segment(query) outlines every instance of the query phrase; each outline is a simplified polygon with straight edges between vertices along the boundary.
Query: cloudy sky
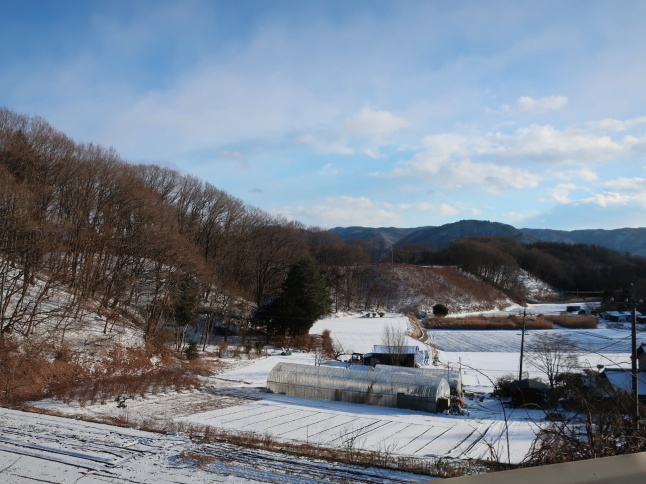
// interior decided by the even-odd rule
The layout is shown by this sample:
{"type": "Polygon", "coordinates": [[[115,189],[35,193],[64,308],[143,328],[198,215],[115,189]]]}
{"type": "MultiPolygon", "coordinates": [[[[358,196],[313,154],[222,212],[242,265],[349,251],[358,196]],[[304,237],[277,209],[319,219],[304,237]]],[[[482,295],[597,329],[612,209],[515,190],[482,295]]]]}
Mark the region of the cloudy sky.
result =
{"type": "Polygon", "coordinates": [[[164,165],[198,177],[258,208],[312,225],[329,228],[350,225],[416,227],[472,219],[498,221],[519,227],[564,229],[646,227],[646,1],[544,0],[539,1],[353,0],[150,0],[0,0],[0,104],[21,114],[40,116],[75,140],[114,147],[128,162],[164,165]]]}

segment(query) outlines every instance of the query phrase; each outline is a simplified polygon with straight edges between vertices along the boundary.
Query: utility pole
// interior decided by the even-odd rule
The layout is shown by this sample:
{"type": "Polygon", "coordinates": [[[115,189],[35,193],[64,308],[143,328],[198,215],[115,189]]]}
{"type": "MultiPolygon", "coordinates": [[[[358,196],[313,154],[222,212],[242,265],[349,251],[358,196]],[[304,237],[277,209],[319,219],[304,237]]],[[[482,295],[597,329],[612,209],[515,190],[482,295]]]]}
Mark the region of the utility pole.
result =
{"type": "Polygon", "coordinates": [[[631,301],[632,305],[631,310],[632,314],[631,337],[631,359],[632,366],[631,371],[632,375],[632,394],[634,406],[634,416],[636,428],[639,429],[640,412],[639,411],[639,385],[638,372],[637,349],[636,326],[637,319],[636,316],[636,305],[637,303],[635,295],[635,288],[633,283],[631,283],[631,301]]]}
{"type": "Polygon", "coordinates": [[[526,308],[524,308],[523,315],[522,331],[521,340],[520,357],[519,374],[518,381],[522,380],[523,364],[524,343],[526,326],[526,308]]]}
{"type": "MultiPolygon", "coordinates": [[[[4,302],[4,292],[5,284],[6,270],[0,267],[0,339],[2,339],[4,334],[4,312],[3,308],[4,302]]],[[[8,265],[7,268],[8,271],[8,265]]]]}

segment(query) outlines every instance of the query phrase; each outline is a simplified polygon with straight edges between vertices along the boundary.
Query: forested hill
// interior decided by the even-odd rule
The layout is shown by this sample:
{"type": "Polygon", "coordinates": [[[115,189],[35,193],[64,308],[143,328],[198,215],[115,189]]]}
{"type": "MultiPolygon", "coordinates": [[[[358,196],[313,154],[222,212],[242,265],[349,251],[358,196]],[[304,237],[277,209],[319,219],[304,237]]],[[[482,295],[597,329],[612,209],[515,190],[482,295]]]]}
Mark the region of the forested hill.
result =
{"type": "Polygon", "coordinates": [[[371,262],[371,249],[360,244],[348,244],[330,232],[281,219],[250,205],[203,181],[157,165],[133,165],[120,158],[116,151],[92,144],[77,143],[39,118],[25,116],[0,108],[0,335],[17,334],[27,337],[42,327],[66,328],[66,321],[81,319],[90,312],[105,319],[104,333],[113,323],[134,325],[150,341],[164,334],[177,335],[176,346],[180,348],[188,326],[194,325],[205,335],[218,324],[239,332],[248,329],[254,309],[276,298],[291,266],[306,256],[317,262],[334,302],[333,311],[365,309],[415,310],[439,300],[459,305],[462,301],[445,301],[450,294],[458,294],[474,308],[480,309],[504,302],[506,296],[475,285],[469,291],[448,289],[430,299],[423,287],[415,292],[427,295],[423,301],[410,301],[405,274],[417,268],[403,266],[396,272],[371,262]],[[489,294],[480,303],[474,293],[489,294]]]}
{"type": "Polygon", "coordinates": [[[598,229],[576,230],[569,231],[546,229],[516,228],[510,225],[494,222],[471,220],[465,220],[436,227],[401,228],[387,227],[378,228],[364,227],[337,227],[330,230],[344,239],[357,239],[366,240],[370,239],[387,247],[395,245],[421,244],[437,249],[444,249],[453,241],[464,237],[477,236],[505,236],[513,238],[527,244],[539,241],[572,244],[585,244],[603,247],[619,252],[633,255],[646,256],[646,228],[625,228],[610,230],[598,229]]]}
{"type": "Polygon", "coordinates": [[[68,315],[92,301],[99,305],[97,309],[118,317],[125,308],[136,307],[137,311],[130,314],[151,338],[166,324],[184,325],[195,318],[198,312],[224,318],[244,320],[252,305],[262,303],[274,297],[291,264],[300,258],[312,254],[321,265],[339,263],[361,265],[366,259],[363,250],[343,243],[332,234],[274,217],[201,180],[156,165],[134,165],[122,160],[114,150],[91,144],[76,143],[41,119],[20,115],[7,109],[0,109],[0,272],[2,276],[1,333],[16,331],[38,312],[54,289],[64,289],[69,295],[66,311],[68,315]]]}
{"type": "Polygon", "coordinates": [[[66,322],[90,311],[105,319],[104,333],[114,323],[134,324],[149,341],[161,334],[174,334],[179,349],[191,324],[206,336],[216,324],[234,328],[239,332],[250,329],[252,311],[277,297],[291,266],[308,256],[317,263],[333,301],[333,311],[372,310],[380,309],[421,311],[440,299],[453,307],[481,308],[503,304],[507,297],[523,302],[520,269],[545,279],[557,288],[610,287],[645,277],[644,260],[633,260],[621,254],[578,248],[570,253],[562,245],[513,245],[514,235],[449,245],[446,250],[426,250],[423,244],[402,245],[402,232],[397,247],[383,254],[384,241],[377,249],[367,240],[344,241],[332,232],[281,219],[249,205],[206,182],[157,165],[133,165],[120,158],[114,150],[73,141],[40,118],[28,117],[0,108],[0,336],[13,333],[29,336],[43,323],[64,328],[66,322]],[[413,265],[451,265],[476,276],[477,285],[465,292],[466,281],[442,286],[448,277],[413,265]],[[425,279],[441,292],[426,290],[425,279]],[[496,287],[496,293],[488,293],[484,286],[496,287]],[[410,300],[410,294],[422,295],[420,300],[410,300]]]}

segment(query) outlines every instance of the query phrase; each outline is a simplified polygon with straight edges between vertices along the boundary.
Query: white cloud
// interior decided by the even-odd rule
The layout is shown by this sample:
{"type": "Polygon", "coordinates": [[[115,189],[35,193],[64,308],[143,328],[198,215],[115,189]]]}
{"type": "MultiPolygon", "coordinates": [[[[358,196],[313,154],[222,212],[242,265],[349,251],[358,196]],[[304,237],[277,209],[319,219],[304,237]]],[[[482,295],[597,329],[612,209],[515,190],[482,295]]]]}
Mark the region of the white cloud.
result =
{"type": "MultiPolygon", "coordinates": [[[[483,135],[476,134],[471,136],[455,133],[444,133],[425,136],[422,140],[424,150],[416,154],[412,159],[399,162],[389,173],[374,173],[381,176],[422,178],[433,183],[454,187],[481,185],[494,194],[504,190],[534,188],[548,178],[538,174],[545,168],[531,163],[578,166],[578,168],[553,172],[551,176],[565,181],[596,182],[600,176],[587,165],[592,163],[601,164],[632,156],[639,153],[637,147],[646,146],[646,138],[625,137],[617,140],[605,135],[600,136],[577,129],[559,130],[549,125],[532,125],[514,130],[510,133],[496,132],[483,135]]],[[[555,192],[557,198],[564,201],[563,193],[555,192]]]]}
{"type": "Polygon", "coordinates": [[[500,112],[498,113],[509,114],[517,111],[526,112],[536,112],[538,113],[560,109],[564,107],[568,104],[568,98],[565,96],[552,95],[536,99],[529,96],[520,96],[514,105],[506,104],[502,105],[497,111],[493,109],[487,109],[487,112],[493,113],[500,112]]]}
{"type": "Polygon", "coordinates": [[[637,125],[646,123],[646,117],[643,116],[627,120],[620,120],[609,118],[601,120],[589,122],[585,124],[592,130],[605,132],[610,131],[618,132],[621,131],[625,131],[637,125]]]}
{"type": "Polygon", "coordinates": [[[333,176],[338,174],[338,170],[333,167],[335,166],[331,163],[327,163],[319,170],[318,174],[324,176],[333,176]]]}
{"type": "Polygon", "coordinates": [[[371,158],[376,159],[381,159],[385,158],[385,155],[381,154],[378,149],[375,149],[368,148],[364,149],[364,154],[365,154],[371,158]]]}
{"type": "Polygon", "coordinates": [[[398,209],[399,208],[405,209],[412,210],[431,213],[435,215],[448,216],[457,215],[460,211],[454,207],[450,205],[445,203],[437,204],[433,204],[426,202],[419,202],[414,204],[404,206],[406,205],[398,205],[398,209]]]}
{"type": "Polygon", "coordinates": [[[377,226],[388,225],[397,226],[403,220],[398,212],[391,204],[372,201],[366,197],[339,196],[326,198],[325,204],[318,204],[306,207],[284,207],[277,211],[280,214],[293,219],[302,220],[316,220],[316,225],[328,227],[357,225],[364,226],[377,226]]]}
{"type": "Polygon", "coordinates": [[[569,99],[565,96],[548,96],[537,99],[527,96],[523,96],[518,99],[517,104],[519,108],[524,111],[535,111],[539,112],[551,110],[557,110],[567,105],[569,99]]]}
{"type": "Polygon", "coordinates": [[[596,136],[579,130],[568,130],[560,131],[549,125],[532,125],[528,127],[519,129],[512,134],[497,133],[485,136],[492,146],[496,148],[496,154],[504,154],[505,158],[519,157],[542,162],[565,163],[578,163],[599,162],[611,160],[629,153],[630,147],[620,141],[616,141],[608,136],[596,136]]]}
{"type": "Polygon", "coordinates": [[[583,168],[576,170],[571,170],[555,172],[551,175],[561,180],[567,181],[572,180],[578,180],[590,182],[593,182],[599,179],[599,177],[596,172],[587,168],[583,168]]]}
{"type": "Polygon", "coordinates": [[[498,193],[503,190],[532,188],[537,186],[543,180],[541,176],[516,167],[483,162],[474,162],[468,159],[457,161],[445,161],[437,153],[425,152],[390,172],[390,176],[422,177],[441,185],[459,188],[465,185],[476,185],[483,186],[492,193],[498,193]]]}
{"type": "MultiPolygon", "coordinates": [[[[605,192],[601,193],[597,193],[590,197],[582,199],[578,202],[597,205],[601,207],[605,207],[621,205],[626,205],[631,202],[636,201],[636,197],[612,192],[605,192]]],[[[646,198],[641,198],[642,203],[646,201],[646,198]]]]}
{"type": "Polygon", "coordinates": [[[241,168],[246,170],[249,169],[249,163],[247,159],[242,154],[238,152],[226,151],[220,151],[218,154],[219,157],[233,161],[239,164],[241,168]]]}
{"type": "Polygon", "coordinates": [[[624,194],[642,195],[646,195],[646,179],[642,178],[627,178],[623,177],[600,184],[603,187],[616,192],[620,192],[624,194]]]}
{"type": "Polygon", "coordinates": [[[546,190],[551,199],[555,201],[560,204],[566,204],[571,202],[570,197],[570,192],[578,189],[581,187],[571,183],[566,184],[560,184],[553,188],[546,190]]]}
{"type": "Polygon", "coordinates": [[[347,121],[347,127],[350,132],[363,135],[384,135],[394,133],[411,125],[405,118],[393,114],[384,110],[375,110],[368,107],[365,107],[356,115],[347,121]]]}
{"type": "Polygon", "coordinates": [[[315,225],[330,227],[335,226],[350,226],[354,225],[365,226],[399,226],[402,222],[404,212],[421,212],[427,215],[432,214],[438,216],[453,216],[458,214],[459,210],[448,204],[444,203],[434,204],[426,202],[421,202],[409,204],[395,204],[387,202],[374,201],[366,197],[337,196],[325,198],[325,204],[318,204],[307,207],[302,206],[296,207],[284,207],[275,212],[291,219],[295,219],[303,221],[316,221],[315,225]]]}
{"type": "Polygon", "coordinates": [[[343,155],[350,155],[354,154],[354,150],[343,142],[337,141],[332,142],[320,139],[312,135],[303,135],[298,140],[303,143],[313,146],[318,150],[322,152],[343,155]]]}

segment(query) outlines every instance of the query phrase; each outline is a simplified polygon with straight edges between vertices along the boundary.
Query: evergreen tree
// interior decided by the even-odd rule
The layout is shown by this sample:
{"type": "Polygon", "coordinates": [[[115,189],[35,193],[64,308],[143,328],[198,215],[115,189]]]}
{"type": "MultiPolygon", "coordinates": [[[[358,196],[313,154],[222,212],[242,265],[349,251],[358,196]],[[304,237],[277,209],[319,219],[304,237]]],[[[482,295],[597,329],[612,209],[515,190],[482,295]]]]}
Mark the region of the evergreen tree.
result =
{"type": "Polygon", "coordinates": [[[255,323],[265,327],[270,334],[306,334],[317,319],[330,311],[332,302],[326,287],[325,282],[314,260],[310,258],[305,258],[298,261],[291,266],[287,277],[281,286],[280,294],[273,300],[265,304],[258,309],[255,316],[255,323]]]}
{"type": "Polygon", "coordinates": [[[196,341],[190,340],[185,350],[185,354],[188,360],[191,360],[199,358],[199,353],[196,341]]]}

